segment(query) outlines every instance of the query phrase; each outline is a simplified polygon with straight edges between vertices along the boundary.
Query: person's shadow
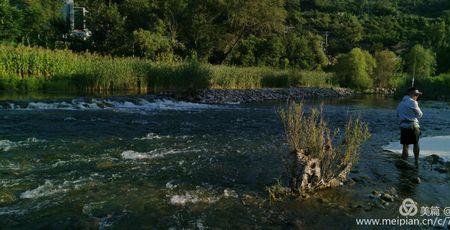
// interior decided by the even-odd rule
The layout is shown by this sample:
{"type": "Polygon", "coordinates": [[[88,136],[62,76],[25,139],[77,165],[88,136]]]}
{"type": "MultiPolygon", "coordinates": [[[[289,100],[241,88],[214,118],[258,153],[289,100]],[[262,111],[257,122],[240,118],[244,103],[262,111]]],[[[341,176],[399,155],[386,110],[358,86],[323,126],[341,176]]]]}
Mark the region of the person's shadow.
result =
{"type": "Polygon", "coordinates": [[[415,191],[417,186],[420,182],[419,174],[419,170],[413,165],[401,159],[397,159],[395,163],[396,166],[399,170],[399,182],[397,186],[400,195],[406,197],[412,197],[414,196],[416,191],[415,191]]]}

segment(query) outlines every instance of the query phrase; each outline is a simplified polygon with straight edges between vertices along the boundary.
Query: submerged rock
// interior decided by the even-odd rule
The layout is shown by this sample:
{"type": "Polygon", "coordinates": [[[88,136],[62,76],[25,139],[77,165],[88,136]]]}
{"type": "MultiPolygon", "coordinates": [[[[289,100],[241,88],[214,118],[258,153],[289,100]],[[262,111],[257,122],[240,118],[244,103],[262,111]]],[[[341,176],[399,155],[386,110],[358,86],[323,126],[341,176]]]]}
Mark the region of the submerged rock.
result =
{"type": "Polygon", "coordinates": [[[381,196],[381,192],[380,192],[376,190],[372,191],[372,194],[370,194],[374,197],[380,197],[381,196]]]}
{"type": "Polygon", "coordinates": [[[397,190],[393,187],[391,188],[386,192],[388,192],[393,195],[396,196],[398,195],[397,190]]]}
{"type": "Polygon", "coordinates": [[[423,159],[430,164],[444,164],[444,160],[442,158],[435,154],[431,154],[433,155],[427,156],[423,159]]]}
{"type": "Polygon", "coordinates": [[[438,167],[433,168],[434,170],[440,173],[447,173],[449,171],[448,168],[442,166],[438,166],[438,167]]]}
{"type": "Polygon", "coordinates": [[[411,183],[412,182],[416,184],[420,184],[421,182],[421,181],[420,177],[415,177],[411,179],[411,183]]]}
{"type": "Polygon", "coordinates": [[[371,198],[371,202],[368,204],[372,207],[383,208],[383,209],[390,205],[393,201],[394,202],[397,197],[397,192],[395,188],[392,188],[382,192],[375,190],[373,190],[371,194],[368,196],[371,198]]]}
{"type": "Polygon", "coordinates": [[[227,198],[236,198],[238,197],[238,193],[237,195],[236,191],[232,190],[227,188],[228,189],[224,189],[223,194],[224,197],[227,198]]]}
{"type": "Polygon", "coordinates": [[[101,219],[96,217],[90,217],[84,220],[80,221],[76,227],[80,229],[99,229],[100,225],[101,219]]]}
{"type": "Polygon", "coordinates": [[[5,191],[0,191],[0,205],[7,204],[14,202],[16,199],[16,197],[12,193],[5,191]]]}
{"type": "Polygon", "coordinates": [[[381,195],[381,199],[387,202],[393,202],[395,200],[394,196],[388,193],[384,193],[381,195]]]}
{"type": "Polygon", "coordinates": [[[106,162],[100,162],[96,164],[96,168],[99,169],[109,169],[114,167],[115,166],[113,162],[109,161],[104,161],[106,162]]]}

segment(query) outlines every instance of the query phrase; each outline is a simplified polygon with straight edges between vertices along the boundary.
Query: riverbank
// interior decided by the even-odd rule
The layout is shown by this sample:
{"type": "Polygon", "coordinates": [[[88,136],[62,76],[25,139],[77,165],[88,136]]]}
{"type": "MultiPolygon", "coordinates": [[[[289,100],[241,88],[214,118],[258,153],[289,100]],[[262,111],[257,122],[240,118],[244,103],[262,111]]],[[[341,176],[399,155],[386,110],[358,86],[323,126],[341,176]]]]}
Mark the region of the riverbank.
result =
{"type": "Polygon", "coordinates": [[[306,87],[300,88],[274,88],[252,89],[241,90],[231,89],[212,89],[200,90],[192,95],[170,95],[178,100],[183,100],[191,102],[210,104],[220,104],[245,103],[269,101],[276,101],[285,100],[291,97],[295,98],[297,100],[308,99],[331,98],[336,98],[354,96],[355,92],[349,89],[343,88],[328,88],[306,87]]]}
{"type": "MultiPolygon", "coordinates": [[[[72,107],[81,107],[85,106],[102,108],[112,106],[107,102],[108,100],[125,102],[130,101],[139,103],[139,98],[144,98],[151,101],[155,100],[168,101],[180,101],[204,104],[242,104],[254,102],[275,101],[282,101],[292,97],[297,100],[308,99],[335,98],[351,97],[359,95],[350,89],[342,88],[329,88],[303,87],[301,88],[274,88],[252,89],[239,90],[235,89],[211,89],[199,90],[191,94],[171,92],[140,94],[125,92],[113,94],[70,94],[42,92],[35,92],[31,94],[19,94],[12,92],[0,92],[0,109],[28,108],[30,101],[40,100],[45,102],[56,103],[72,98],[72,102],[74,102],[73,98],[77,98],[76,103],[72,107]]],[[[63,107],[68,103],[63,103],[63,107]]]]}

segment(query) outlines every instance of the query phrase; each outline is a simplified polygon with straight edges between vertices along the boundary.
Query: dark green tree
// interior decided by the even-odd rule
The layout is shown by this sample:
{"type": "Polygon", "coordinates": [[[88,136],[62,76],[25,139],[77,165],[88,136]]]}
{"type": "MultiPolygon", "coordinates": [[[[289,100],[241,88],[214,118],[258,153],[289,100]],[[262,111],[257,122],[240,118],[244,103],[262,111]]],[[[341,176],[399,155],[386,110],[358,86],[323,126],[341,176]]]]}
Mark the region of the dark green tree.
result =
{"type": "Polygon", "coordinates": [[[289,61],[290,65],[293,66],[308,70],[315,70],[320,69],[325,66],[329,64],[329,60],[324,51],[323,42],[324,44],[323,37],[310,33],[306,33],[305,35],[299,35],[295,33],[288,33],[285,38],[286,50],[286,56],[289,61]]]}
{"type": "Polygon", "coordinates": [[[0,0],[0,39],[3,40],[15,41],[20,39],[23,31],[21,25],[23,18],[23,12],[19,11],[16,7],[11,4],[9,0],[0,0]]]}
{"type": "Polygon", "coordinates": [[[239,43],[248,36],[252,34],[256,36],[266,36],[285,32],[285,26],[284,22],[286,17],[286,12],[284,8],[284,0],[231,0],[226,2],[226,16],[224,34],[222,34],[218,48],[215,54],[216,55],[213,62],[221,63],[225,61],[228,56],[239,43]]]}
{"type": "Polygon", "coordinates": [[[94,50],[103,54],[123,55],[132,50],[130,46],[130,41],[133,41],[131,34],[127,34],[125,31],[126,19],[121,15],[117,4],[111,3],[105,3],[98,1],[96,7],[90,10],[88,21],[88,28],[92,31],[92,35],[90,39],[94,50]]]}

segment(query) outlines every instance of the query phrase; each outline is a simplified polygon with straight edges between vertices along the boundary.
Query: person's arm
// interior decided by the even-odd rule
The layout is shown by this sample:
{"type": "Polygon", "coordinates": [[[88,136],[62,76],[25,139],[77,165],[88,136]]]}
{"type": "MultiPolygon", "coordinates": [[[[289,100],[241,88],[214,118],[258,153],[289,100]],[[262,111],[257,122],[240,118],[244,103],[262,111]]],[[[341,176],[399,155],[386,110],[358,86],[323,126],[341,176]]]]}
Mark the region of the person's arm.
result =
{"type": "Polygon", "coordinates": [[[416,100],[414,103],[414,108],[413,108],[415,113],[419,119],[420,118],[423,116],[423,113],[418,105],[418,103],[416,100]]]}

